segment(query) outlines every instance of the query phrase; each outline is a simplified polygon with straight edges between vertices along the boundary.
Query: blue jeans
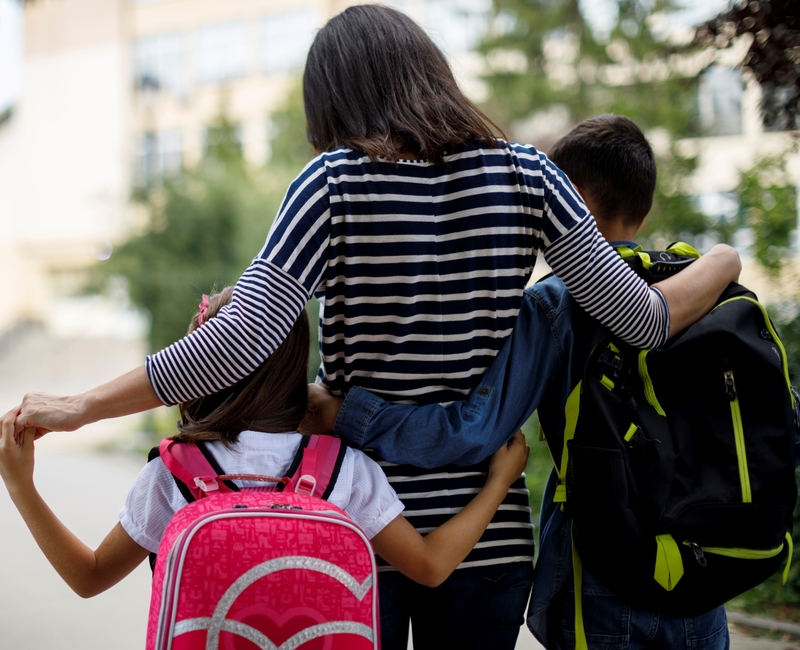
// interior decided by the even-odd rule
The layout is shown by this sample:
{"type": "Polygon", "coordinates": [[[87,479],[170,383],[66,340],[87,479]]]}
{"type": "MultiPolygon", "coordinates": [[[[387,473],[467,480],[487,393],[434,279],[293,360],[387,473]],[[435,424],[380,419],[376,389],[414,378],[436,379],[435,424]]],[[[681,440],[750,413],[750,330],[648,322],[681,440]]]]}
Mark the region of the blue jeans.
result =
{"type": "MultiPolygon", "coordinates": [[[[730,643],[724,607],[720,606],[704,614],[685,618],[660,616],[652,612],[641,610],[618,598],[584,567],[582,608],[584,626],[589,650],[681,650],[729,650],[730,643]]],[[[571,650],[575,648],[574,620],[574,591],[571,586],[563,590],[551,607],[551,614],[560,615],[560,621],[550,620],[550,650],[571,650]]]]}
{"type": "Polygon", "coordinates": [[[411,619],[414,650],[443,650],[449,648],[464,650],[513,650],[524,616],[532,583],[533,569],[529,561],[507,564],[457,570],[438,588],[424,587],[395,571],[379,573],[379,594],[381,614],[381,650],[407,650],[409,623],[411,619]]]}

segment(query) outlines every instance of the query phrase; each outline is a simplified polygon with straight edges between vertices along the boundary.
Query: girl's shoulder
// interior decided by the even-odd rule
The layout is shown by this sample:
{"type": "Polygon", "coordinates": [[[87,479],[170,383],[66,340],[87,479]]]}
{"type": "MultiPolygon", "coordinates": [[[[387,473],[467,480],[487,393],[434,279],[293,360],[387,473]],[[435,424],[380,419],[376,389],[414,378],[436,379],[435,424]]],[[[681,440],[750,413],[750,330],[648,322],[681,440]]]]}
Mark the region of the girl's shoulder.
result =
{"type": "Polygon", "coordinates": [[[371,538],[402,512],[403,506],[378,463],[360,450],[347,448],[339,479],[329,500],[343,509],[365,532],[371,538]]]}

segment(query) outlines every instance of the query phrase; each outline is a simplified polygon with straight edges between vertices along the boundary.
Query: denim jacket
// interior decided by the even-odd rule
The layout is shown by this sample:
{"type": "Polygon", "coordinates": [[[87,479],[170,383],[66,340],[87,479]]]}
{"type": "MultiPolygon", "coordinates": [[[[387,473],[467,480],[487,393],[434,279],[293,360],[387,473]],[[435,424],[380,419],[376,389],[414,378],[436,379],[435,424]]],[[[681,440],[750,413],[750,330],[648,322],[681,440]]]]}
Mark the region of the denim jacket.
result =
{"type": "Polygon", "coordinates": [[[424,468],[435,468],[450,464],[465,466],[476,464],[492,454],[513,435],[545,399],[558,403],[569,384],[564,372],[570,367],[572,344],[572,310],[579,308],[560,280],[552,276],[526,290],[514,329],[480,383],[464,402],[456,402],[446,408],[438,404],[419,406],[390,404],[359,387],[353,387],[346,396],[335,424],[335,432],[358,448],[375,450],[381,458],[393,463],[410,464],[424,468]]]}

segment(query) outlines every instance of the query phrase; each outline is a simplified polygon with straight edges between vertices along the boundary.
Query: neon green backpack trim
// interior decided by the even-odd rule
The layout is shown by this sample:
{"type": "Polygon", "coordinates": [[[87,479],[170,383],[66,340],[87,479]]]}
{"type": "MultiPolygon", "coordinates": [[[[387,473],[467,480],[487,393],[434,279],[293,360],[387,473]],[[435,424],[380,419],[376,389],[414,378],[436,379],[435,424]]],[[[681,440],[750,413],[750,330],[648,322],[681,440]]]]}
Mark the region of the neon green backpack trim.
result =
{"type": "Polygon", "coordinates": [[[629,442],[633,437],[640,429],[637,425],[632,423],[624,436],[624,441],[629,442]]]}
{"type": "Polygon", "coordinates": [[[701,256],[699,252],[695,248],[684,242],[675,242],[668,247],[665,252],[676,255],[690,257],[698,260],[701,256]]]}
{"type": "Polygon", "coordinates": [[[748,467],[744,432],[739,400],[734,377],[732,371],[729,370],[724,373],[725,383],[730,403],[731,416],[733,427],[735,445],[742,496],[742,501],[746,503],[752,502],[752,498],[748,467]]]}
{"type": "Polygon", "coordinates": [[[567,443],[574,437],[579,413],[580,403],[580,397],[582,389],[582,380],[575,387],[568,397],[565,407],[565,424],[563,446],[560,468],[556,468],[559,479],[559,483],[556,488],[553,502],[558,503],[562,503],[566,501],[566,486],[564,482],[566,477],[568,460],[568,452],[567,443]]]}
{"type": "Polygon", "coordinates": [[[782,585],[785,585],[788,579],[794,551],[793,546],[793,540],[790,532],[787,532],[785,538],[788,545],[788,554],[785,568],[781,575],[782,581],[782,585]]]}
{"type": "Polygon", "coordinates": [[[648,402],[656,411],[661,416],[666,417],[666,413],[661,406],[656,396],[653,383],[649,375],[646,358],[650,350],[644,350],[639,353],[638,362],[638,367],[639,373],[644,385],[645,395],[648,402]]]}
{"type": "Polygon", "coordinates": [[[654,577],[658,584],[668,591],[673,590],[683,576],[684,572],[682,560],[679,547],[671,535],[656,535],[657,550],[654,577]]]}
{"type": "Polygon", "coordinates": [[[713,554],[738,559],[755,560],[768,559],[774,557],[783,551],[783,549],[788,545],[788,553],[785,567],[781,575],[781,581],[784,586],[787,582],[793,556],[793,540],[790,532],[785,533],[785,541],[779,546],[775,548],[762,550],[725,547],[700,547],[688,541],[683,542],[684,545],[695,547],[704,553],[713,554]]]}
{"type": "Polygon", "coordinates": [[[792,390],[788,367],[788,360],[785,349],[782,342],[773,326],[765,307],[761,303],[754,299],[747,296],[737,296],[722,302],[712,309],[712,312],[723,305],[736,300],[745,300],[757,306],[762,313],[764,320],[766,326],[778,348],[781,357],[783,372],[791,398],[793,408],[796,408],[795,399],[792,390]]]}
{"type": "Polygon", "coordinates": [[[638,245],[633,248],[626,246],[619,246],[615,248],[621,258],[625,259],[638,256],[644,268],[649,270],[653,263],[649,254],[643,251],[641,246],[638,245]]]}

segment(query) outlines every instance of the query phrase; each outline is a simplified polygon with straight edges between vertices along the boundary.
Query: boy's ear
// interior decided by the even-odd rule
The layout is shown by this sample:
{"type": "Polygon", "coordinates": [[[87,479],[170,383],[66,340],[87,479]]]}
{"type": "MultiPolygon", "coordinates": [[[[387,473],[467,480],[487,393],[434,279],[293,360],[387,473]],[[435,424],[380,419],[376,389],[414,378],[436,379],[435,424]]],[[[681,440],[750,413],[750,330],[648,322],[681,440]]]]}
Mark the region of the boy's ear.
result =
{"type": "Polygon", "coordinates": [[[642,218],[638,225],[637,224],[636,231],[637,233],[641,230],[644,225],[645,221],[645,218],[642,218]]]}

